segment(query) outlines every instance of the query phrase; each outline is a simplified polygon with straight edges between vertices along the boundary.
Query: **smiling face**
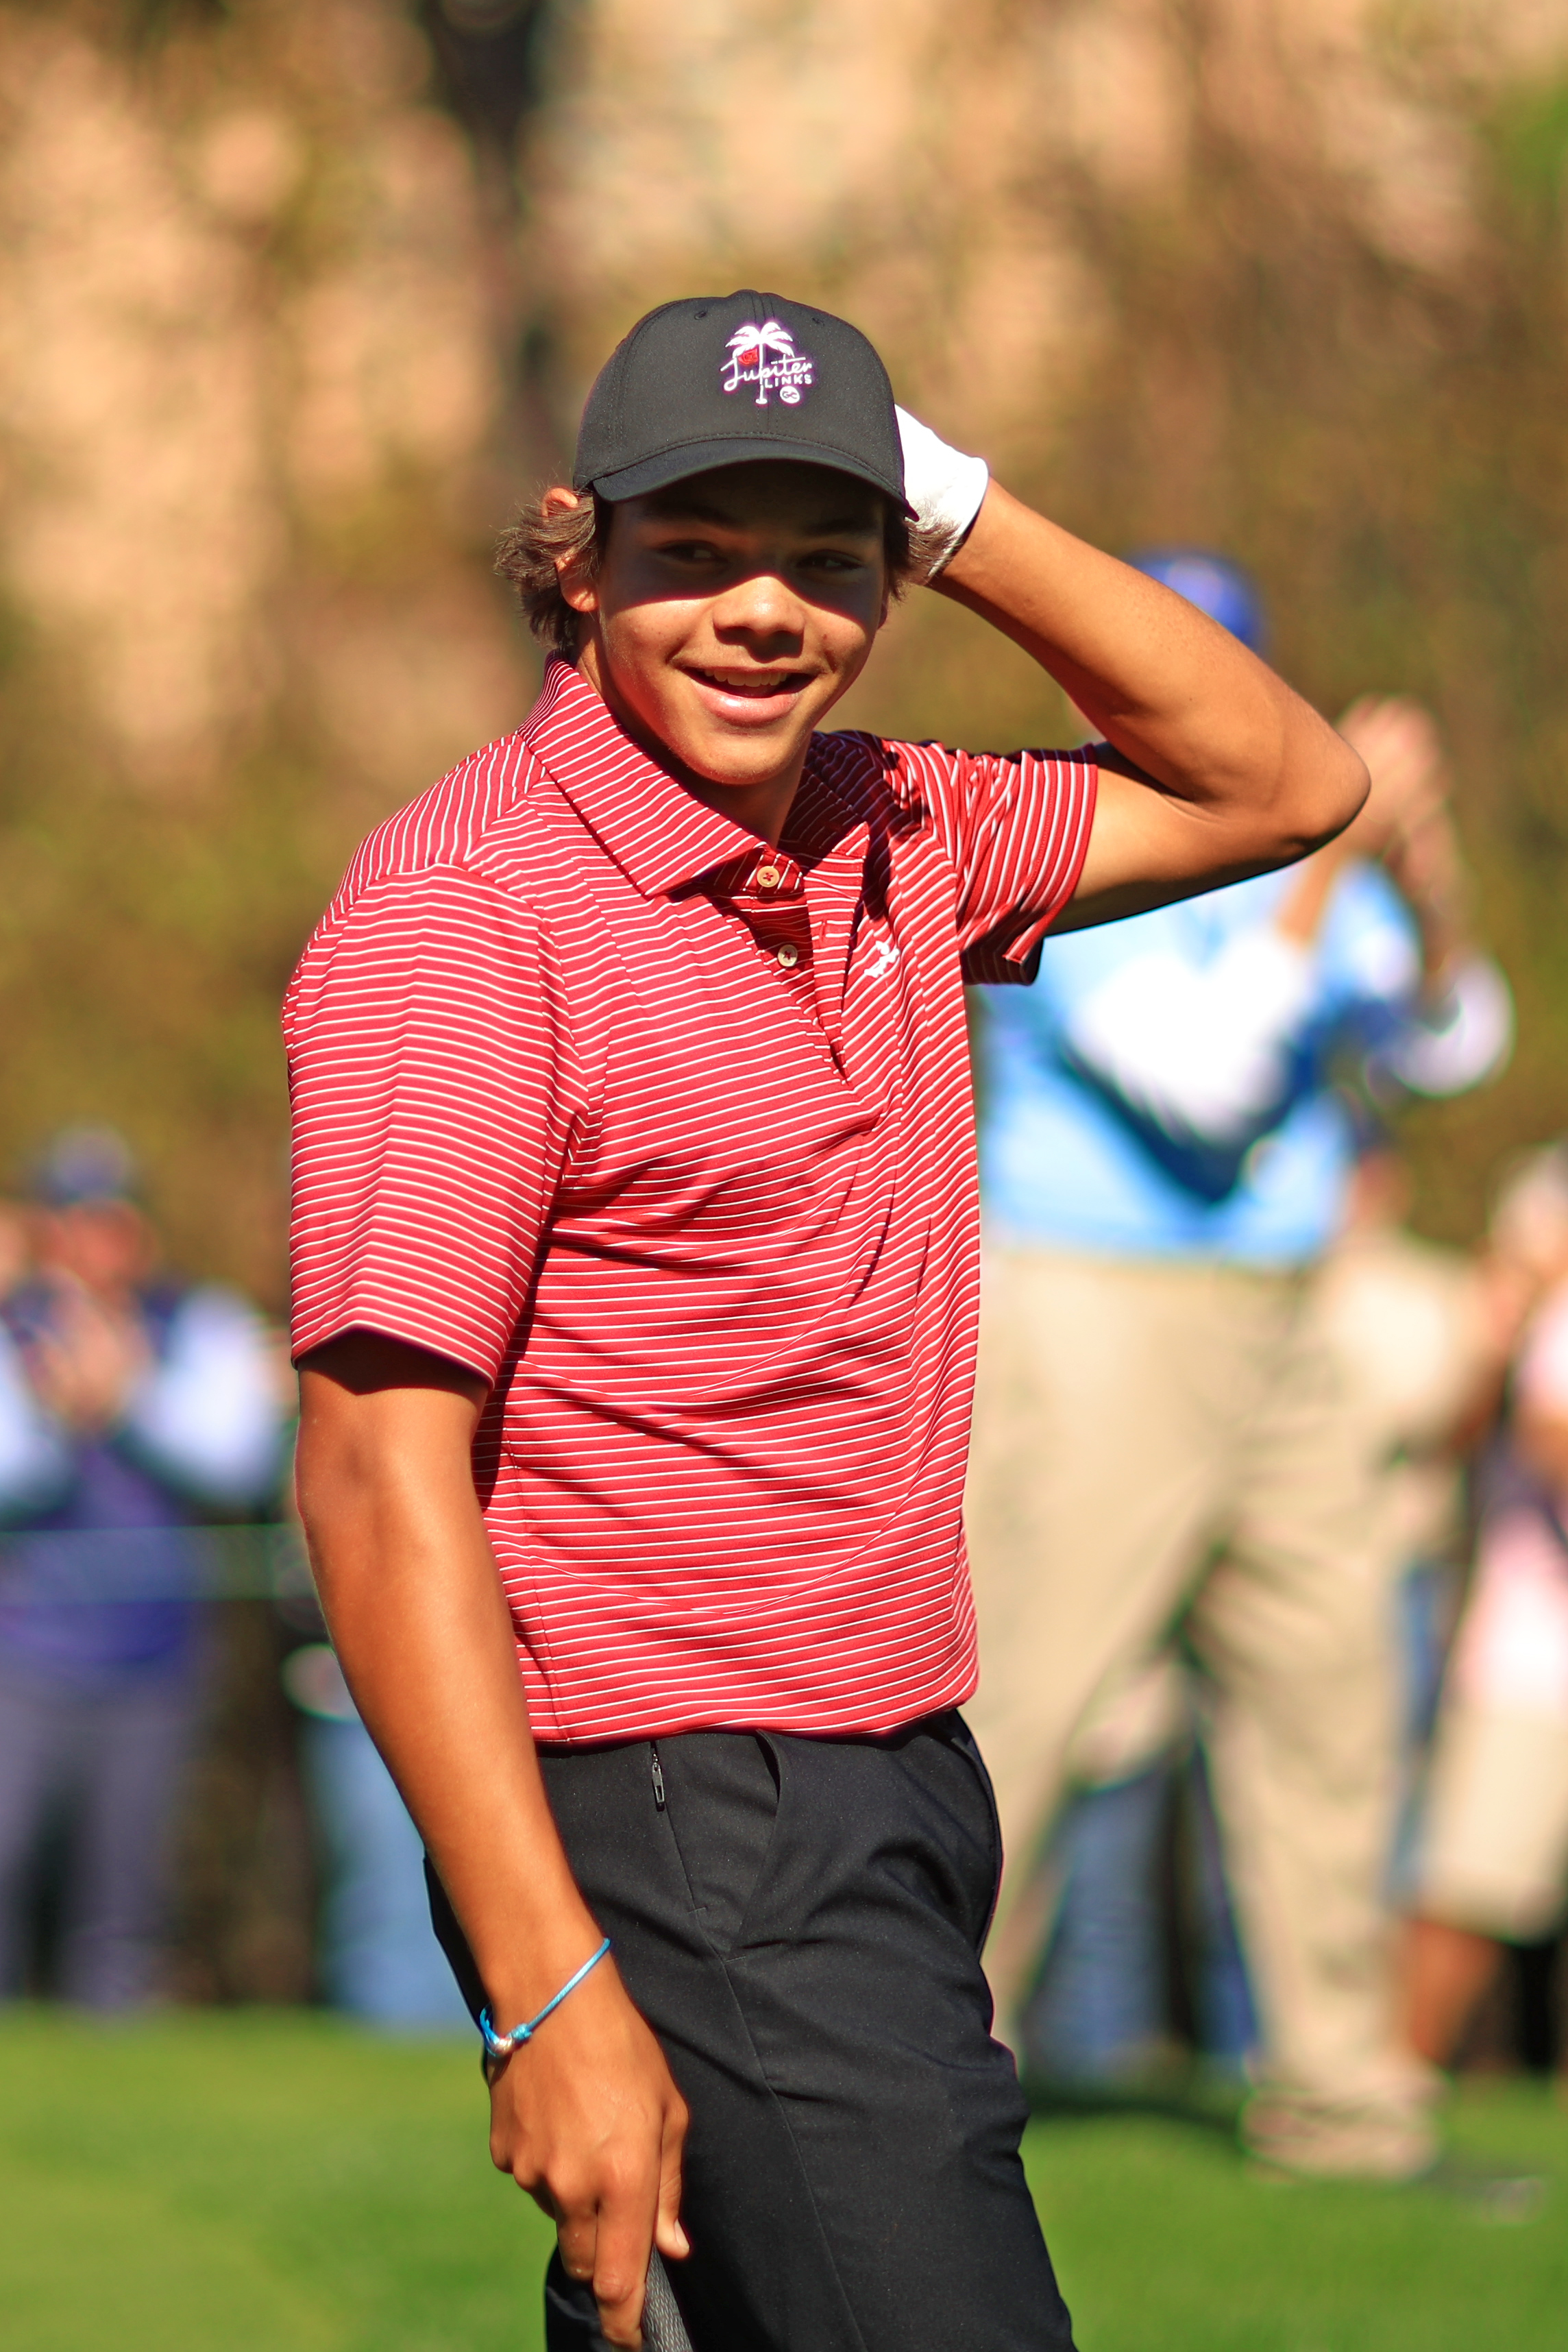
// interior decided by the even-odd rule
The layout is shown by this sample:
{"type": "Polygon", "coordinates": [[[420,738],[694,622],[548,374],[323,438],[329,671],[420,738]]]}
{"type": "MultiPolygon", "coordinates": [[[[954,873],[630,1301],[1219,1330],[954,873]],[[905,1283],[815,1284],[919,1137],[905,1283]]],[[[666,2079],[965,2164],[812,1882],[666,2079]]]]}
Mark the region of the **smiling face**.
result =
{"type": "Polygon", "coordinates": [[[564,571],[562,593],[584,620],[580,667],[625,725],[673,763],[702,797],[755,823],[767,804],[794,790],[811,730],[860,674],[888,608],[883,496],[853,478],[813,465],[768,459],[717,468],[662,491],[616,504],[597,575],[564,571]]]}

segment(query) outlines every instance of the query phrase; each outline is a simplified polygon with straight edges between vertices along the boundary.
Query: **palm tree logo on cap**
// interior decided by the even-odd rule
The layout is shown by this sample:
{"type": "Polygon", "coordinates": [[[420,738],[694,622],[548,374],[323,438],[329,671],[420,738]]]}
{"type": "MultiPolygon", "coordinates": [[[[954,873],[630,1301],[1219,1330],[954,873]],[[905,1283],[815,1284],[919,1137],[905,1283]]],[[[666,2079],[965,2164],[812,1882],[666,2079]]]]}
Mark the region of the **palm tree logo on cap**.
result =
{"type": "Polygon", "coordinates": [[[744,384],[757,384],[757,406],[767,406],[770,391],[777,391],[781,403],[792,406],[800,403],[802,394],[814,383],[814,362],[811,357],[796,352],[791,332],[777,320],[769,320],[761,324],[745,322],[729,337],[727,372],[722,378],[722,389],[732,395],[744,384]]]}

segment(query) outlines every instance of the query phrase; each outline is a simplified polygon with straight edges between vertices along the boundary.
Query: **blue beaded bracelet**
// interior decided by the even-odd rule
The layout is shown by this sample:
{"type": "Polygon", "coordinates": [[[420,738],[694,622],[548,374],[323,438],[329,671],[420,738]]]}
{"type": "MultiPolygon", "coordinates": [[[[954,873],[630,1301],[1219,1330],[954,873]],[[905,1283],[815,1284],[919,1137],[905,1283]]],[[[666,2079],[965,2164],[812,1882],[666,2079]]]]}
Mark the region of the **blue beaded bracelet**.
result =
{"type": "Polygon", "coordinates": [[[508,2034],[499,2034],[495,2029],[487,2008],[480,2011],[479,2029],[486,2054],[491,2058],[502,2059],[530,2040],[543,2022],[586,1978],[611,1949],[611,1940],[607,1936],[598,1948],[531,2020],[514,2028],[508,2034]]]}

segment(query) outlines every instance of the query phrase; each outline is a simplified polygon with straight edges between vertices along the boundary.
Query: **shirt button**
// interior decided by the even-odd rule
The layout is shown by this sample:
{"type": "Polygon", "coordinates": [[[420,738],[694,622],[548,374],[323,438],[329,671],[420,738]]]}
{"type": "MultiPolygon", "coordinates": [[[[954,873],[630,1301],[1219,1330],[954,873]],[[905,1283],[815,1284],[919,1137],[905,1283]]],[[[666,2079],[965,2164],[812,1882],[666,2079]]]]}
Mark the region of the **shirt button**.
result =
{"type": "Polygon", "coordinates": [[[800,960],[800,950],[795,945],[786,942],[777,950],[777,961],[783,969],[791,970],[798,965],[800,960]]]}
{"type": "Polygon", "coordinates": [[[775,889],[781,884],[782,877],[779,868],[770,864],[766,864],[758,868],[755,878],[758,888],[768,890],[775,889]]]}

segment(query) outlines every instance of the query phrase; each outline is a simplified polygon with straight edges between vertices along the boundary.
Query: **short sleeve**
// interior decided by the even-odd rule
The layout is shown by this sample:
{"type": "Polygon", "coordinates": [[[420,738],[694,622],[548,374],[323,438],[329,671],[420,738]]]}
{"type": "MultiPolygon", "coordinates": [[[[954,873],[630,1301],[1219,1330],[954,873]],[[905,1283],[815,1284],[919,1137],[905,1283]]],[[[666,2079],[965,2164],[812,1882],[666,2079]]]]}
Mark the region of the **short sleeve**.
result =
{"type": "Polygon", "coordinates": [[[1037,976],[1040,941],[1077,888],[1093,824],[1098,772],[1092,751],[1022,751],[1006,755],[959,752],[930,744],[893,744],[902,784],[924,803],[944,843],[956,875],[957,925],[964,976],[968,982],[1030,982],[1037,976]]]}
{"type": "Polygon", "coordinates": [[[293,1118],[292,1342],[296,1357],[353,1328],[371,1329],[456,1361],[494,1382],[525,1307],[580,1099],[560,978],[537,918],[522,899],[461,868],[444,867],[380,881],[324,922],[301,960],[284,1011],[293,1118]]]}

